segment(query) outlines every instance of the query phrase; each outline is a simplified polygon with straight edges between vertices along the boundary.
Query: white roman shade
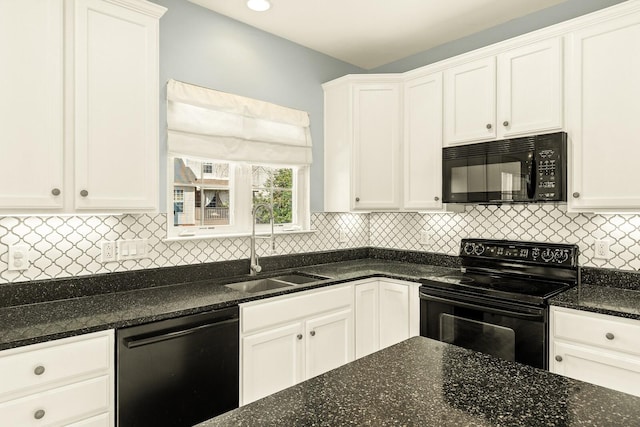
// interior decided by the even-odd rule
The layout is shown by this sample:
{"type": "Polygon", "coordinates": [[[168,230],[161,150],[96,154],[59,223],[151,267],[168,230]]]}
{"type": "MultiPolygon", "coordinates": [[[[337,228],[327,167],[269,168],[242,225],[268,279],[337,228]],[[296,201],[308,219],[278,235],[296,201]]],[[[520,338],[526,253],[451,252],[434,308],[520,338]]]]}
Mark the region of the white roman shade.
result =
{"type": "Polygon", "coordinates": [[[167,86],[168,151],[170,156],[189,156],[197,158],[258,163],[267,163],[287,165],[301,165],[310,164],[312,160],[311,140],[308,113],[262,101],[213,90],[169,79],[167,86]]]}

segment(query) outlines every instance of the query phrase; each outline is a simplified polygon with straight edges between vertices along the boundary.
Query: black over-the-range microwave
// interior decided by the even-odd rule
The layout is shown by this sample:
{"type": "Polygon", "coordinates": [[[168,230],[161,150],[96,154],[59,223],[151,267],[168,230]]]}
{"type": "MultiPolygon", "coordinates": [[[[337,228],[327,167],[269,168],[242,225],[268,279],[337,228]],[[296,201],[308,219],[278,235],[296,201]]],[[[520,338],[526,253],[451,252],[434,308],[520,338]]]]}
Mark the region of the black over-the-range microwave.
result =
{"type": "Polygon", "coordinates": [[[443,148],[443,203],[470,203],[487,204],[541,202],[559,202],[566,201],[567,151],[567,134],[563,132],[443,148]]]}

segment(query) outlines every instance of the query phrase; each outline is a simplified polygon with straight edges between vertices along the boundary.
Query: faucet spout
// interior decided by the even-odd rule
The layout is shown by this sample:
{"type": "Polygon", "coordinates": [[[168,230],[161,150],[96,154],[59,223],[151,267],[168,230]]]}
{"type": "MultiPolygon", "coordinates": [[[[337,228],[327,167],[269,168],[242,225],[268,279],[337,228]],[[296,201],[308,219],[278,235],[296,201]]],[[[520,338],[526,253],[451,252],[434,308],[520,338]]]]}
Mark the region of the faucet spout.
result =
{"type": "Polygon", "coordinates": [[[266,204],[256,204],[252,211],[252,227],[250,261],[250,275],[253,276],[261,272],[262,268],[259,264],[259,258],[256,249],[256,218],[257,212],[261,209],[266,209],[269,214],[271,229],[271,233],[269,237],[271,248],[274,248],[274,218],[272,205],[266,204]]]}

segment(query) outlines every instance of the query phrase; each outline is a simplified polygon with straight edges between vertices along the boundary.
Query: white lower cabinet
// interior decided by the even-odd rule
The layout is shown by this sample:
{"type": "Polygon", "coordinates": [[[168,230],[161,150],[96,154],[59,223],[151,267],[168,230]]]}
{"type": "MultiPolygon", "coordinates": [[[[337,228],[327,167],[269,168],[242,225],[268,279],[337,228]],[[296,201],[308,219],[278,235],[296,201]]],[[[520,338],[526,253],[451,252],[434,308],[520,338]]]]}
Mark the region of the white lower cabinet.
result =
{"type": "Polygon", "coordinates": [[[635,395],[640,396],[640,330],[640,321],[612,316],[557,307],[550,307],[550,371],[576,379],[635,395]]]}
{"type": "Polygon", "coordinates": [[[381,349],[392,345],[419,334],[419,314],[418,283],[395,281],[388,279],[377,279],[358,283],[354,285],[355,315],[355,354],[356,358],[362,357],[381,349]]]}
{"type": "Polygon", "coordinates": [[[63,425],[86,426],[114,426],[114,333],[110,330],[21,347],[0,352],[0,426],[53,426],[63,425]]]}
{"type": "Polygon", "coordinates": [[[303,292],[288,296],[277,297],[241,305],[241,372],[240,405],[246,404],[347,363],[353,360],[353,295],[351,285],[339,285],[333,287],[303,292]]]}

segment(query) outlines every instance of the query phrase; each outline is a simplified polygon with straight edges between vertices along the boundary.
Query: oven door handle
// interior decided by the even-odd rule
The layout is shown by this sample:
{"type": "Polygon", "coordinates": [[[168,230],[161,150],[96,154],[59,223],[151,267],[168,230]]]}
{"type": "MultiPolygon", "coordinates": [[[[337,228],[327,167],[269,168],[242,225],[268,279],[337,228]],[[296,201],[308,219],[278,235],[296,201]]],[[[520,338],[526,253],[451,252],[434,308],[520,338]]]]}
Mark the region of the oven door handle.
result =
{"type": "Polygon", "coordinates": [[[436,302],[444,303],[464,308],[474,309],[480,311],[512,317],[531,320],[538,320],[544,316],[543,313],[537,314],[525,313],[509,310],[491,307],[444,298],[428,295],[421,292],[420,295],[420,299],[436,302]]]}

